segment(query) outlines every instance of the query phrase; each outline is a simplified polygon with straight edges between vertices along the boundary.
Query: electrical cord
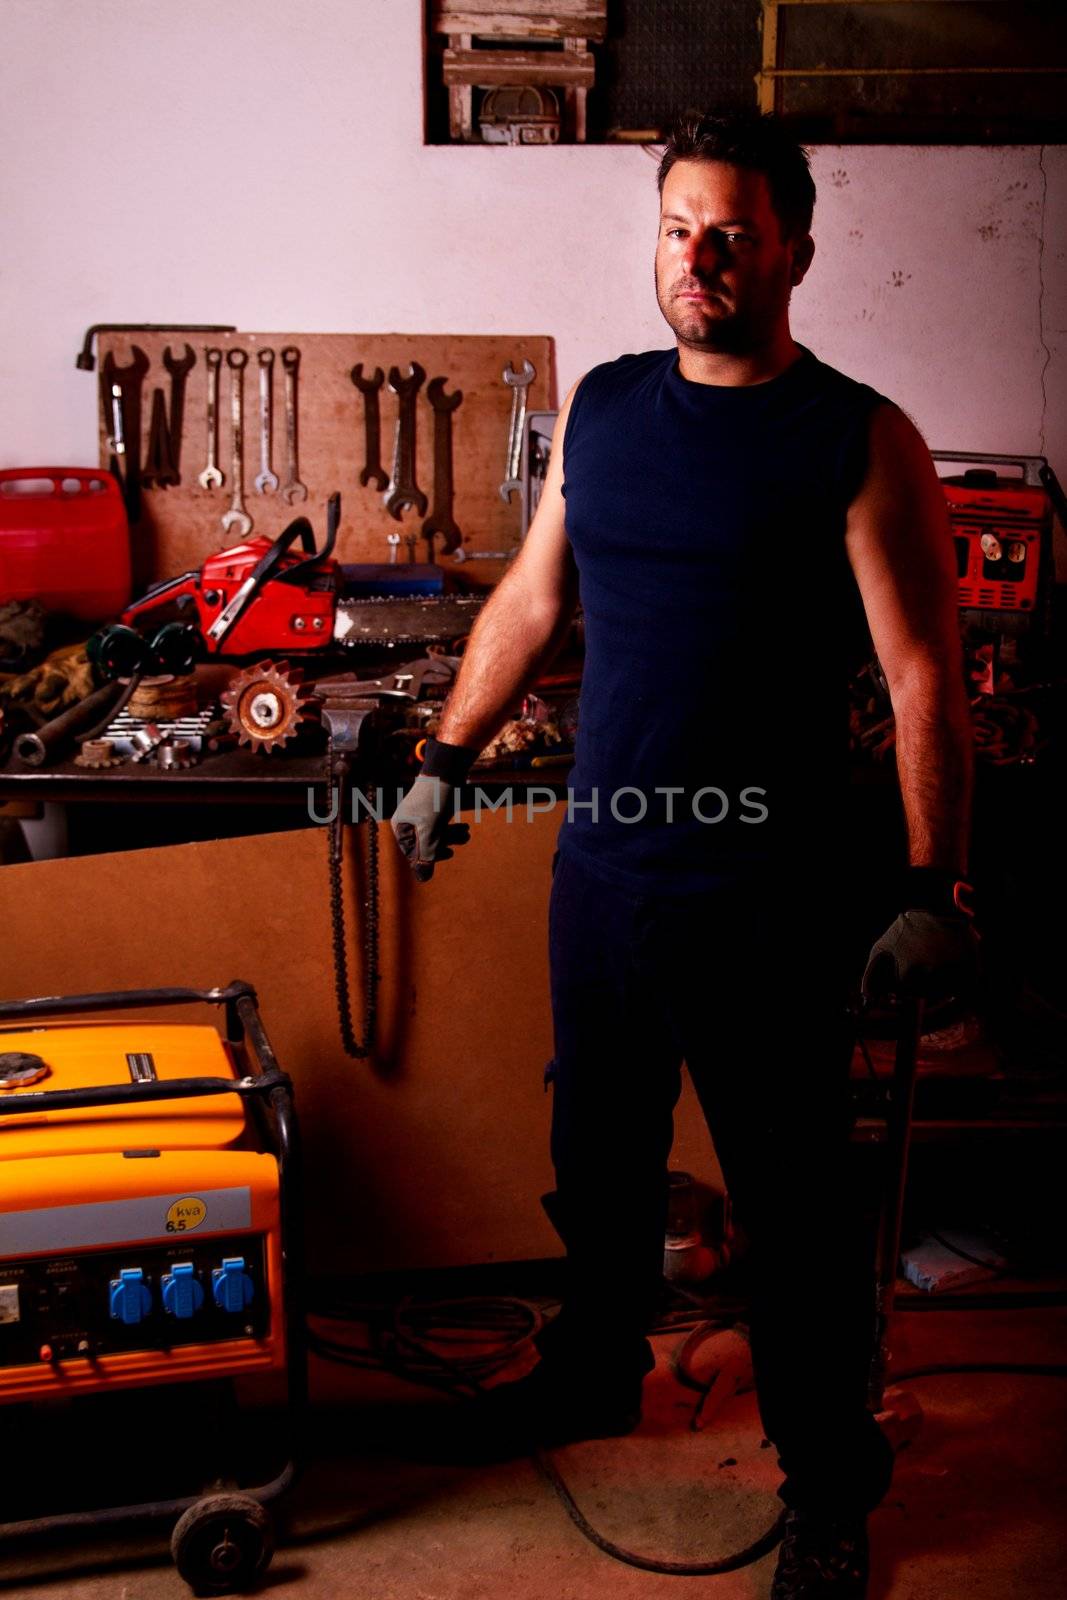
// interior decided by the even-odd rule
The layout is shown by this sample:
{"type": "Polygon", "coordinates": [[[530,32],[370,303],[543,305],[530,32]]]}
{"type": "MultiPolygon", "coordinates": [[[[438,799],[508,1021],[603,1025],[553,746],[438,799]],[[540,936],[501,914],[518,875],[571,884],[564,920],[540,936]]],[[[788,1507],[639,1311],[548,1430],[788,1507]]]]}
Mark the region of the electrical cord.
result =
{"type": "Polygon", "coordinates": [[[785,1508],[769,1528],[749,1545],[728,1556],[715,1561],[686,1562],[647,1557],[627,1549],[601,1535],[585,1517],[547,1451],[537,1449],[532,1458],[539,1471],[554,1490],[574,1524],[584,1536],[600,1550],[625,1564],[649,1571],[678,1576],[709,1576],[732,1571],[758,1560],[775,1548],[782,1538],[786,1514],[785,1508]]]}
{"type": "MultiPolygon", "coordinates": [[[[486,1392],[482,1379],[506,1366],[543,1325],[543,1310],[532,1303],[507,1297],[446,1299],[417,1303],[410,1296],[391,1306],[330,1303],[313,1309],[311,1315],[329,1322],[364,1322],[371,1330],[369,1345],[362,1345],[309,1329],[309,1347],[324,1358],[357,1367],[383,1368],[409,1381],[470,1399],[486,1392]],[[487,1336],[496,1340],[495,1347],[476,1356],[445,1356],[429,1347],[427,1341],[485,1344],[487,1336]]],[[[676,1561],[646,1556],[628,1549],[602,1535],[585,1516],[547,1448],[530,1451],[530,1459],[556,1495],[572,1522],[589,1542],[614,1559],[643,1570],[678,1576],[710,1576],[738,1569],[763,1558],[781,1541],[786,1509],[753,1543],[719,1560],[700,1562],[676,1561]]],[[[686,1322],[693,1326],[674,1364],[678,1377],[704,1394],[708,1388],[694,1379],[686,1357],[707,1334],[735,1324],[731,1315],[697,1317],[698,1296],[677,1286],[671,1286],[693,1305],[693,1311],[659,1319],[653,1332],[683,1331],[686,1322]]],[[[930,1363],[891,1374],[892,1385],[937,1375],[975,1373],[1067,1377],[1067,1364],[1003,1362],[930,1363]]],[[[897,1309],[949,1309],[947,1302],[983,1304],[991,1298],[960,1292],[938,1296],[936,1301],[899,1305],[897,1309]]],[[[1061,1297],[1028,1294],[1012,1301],[1044,1304],[1061,1297]]]]}

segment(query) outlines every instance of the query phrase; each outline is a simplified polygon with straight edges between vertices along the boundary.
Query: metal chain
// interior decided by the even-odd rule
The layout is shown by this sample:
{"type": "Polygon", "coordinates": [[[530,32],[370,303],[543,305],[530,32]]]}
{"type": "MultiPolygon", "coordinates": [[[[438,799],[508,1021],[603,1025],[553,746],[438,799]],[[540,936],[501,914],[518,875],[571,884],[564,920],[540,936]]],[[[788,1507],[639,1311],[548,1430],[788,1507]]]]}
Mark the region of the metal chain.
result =
{"type": "Polygon", "coordinates": [[[378,824],[375,813],[376,789],[372,786],[367,792],[369,806],[367,880],[364,908],[364,965],[365,969],[364,1024],[365,1043],[361,1045],[356,1036],[352,1017],[346,944],[343,885],[344,814],[349,761],[347,755],[335,756],[332,739],[328,745],[327,772],[329,789],[337,786],[337,802],[329,826],[329,878],[335,989],[341,1037],[346,1054],[357,1059],[367,1059],[375,1044],[379,971],[379,855],[378,824]]]}

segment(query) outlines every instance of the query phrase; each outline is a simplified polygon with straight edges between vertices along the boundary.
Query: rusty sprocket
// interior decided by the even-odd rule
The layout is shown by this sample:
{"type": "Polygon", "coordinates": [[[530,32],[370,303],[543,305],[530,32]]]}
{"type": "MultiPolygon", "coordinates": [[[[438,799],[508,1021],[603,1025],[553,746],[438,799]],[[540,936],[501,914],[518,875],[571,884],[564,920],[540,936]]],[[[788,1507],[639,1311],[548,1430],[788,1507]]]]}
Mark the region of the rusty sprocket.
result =
{"type": "Polygon", "coordinates": [[[304,684],[302,670],[285,660],[274,661],[267,659],[235,674],[220,699],[228,725],[240,743],[266,754],[283,748],[296,737],[302,725],[317,715],[318,705],[311,685],[304,684]]]}

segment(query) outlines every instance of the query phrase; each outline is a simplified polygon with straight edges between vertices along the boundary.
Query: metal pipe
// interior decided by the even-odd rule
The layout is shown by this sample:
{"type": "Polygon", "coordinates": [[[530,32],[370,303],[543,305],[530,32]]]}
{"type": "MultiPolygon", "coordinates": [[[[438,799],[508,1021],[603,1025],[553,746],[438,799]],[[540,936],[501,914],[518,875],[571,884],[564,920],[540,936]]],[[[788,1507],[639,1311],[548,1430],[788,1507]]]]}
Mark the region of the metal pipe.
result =
{"type": "Polygon", "coordinates": [[[90,724],[98,721],[102,712],[113,707],[123,693],[123,687],[116,683],[107,683],[33,732],[25,732],[18,735],[14,742],[14,755],[27,765],[36,767],[44,765],[49,756],[54,756],[65,740],[75,736],[90,724]]]}

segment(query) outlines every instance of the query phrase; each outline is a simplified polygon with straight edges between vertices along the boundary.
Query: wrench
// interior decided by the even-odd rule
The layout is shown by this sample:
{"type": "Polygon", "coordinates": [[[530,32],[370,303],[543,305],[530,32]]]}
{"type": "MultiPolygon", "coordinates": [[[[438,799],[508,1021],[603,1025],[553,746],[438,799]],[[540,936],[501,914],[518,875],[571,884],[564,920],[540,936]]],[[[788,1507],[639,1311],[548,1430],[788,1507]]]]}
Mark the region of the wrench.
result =
{"type": "Polygon", "coordinates": [[[101,391],[105,420],[105,424],[108,428],[106,443],[110,456],[109,469],[121,485],[123,481],[121,469],[121,460],[125,454],[125,440],[122,410],[122,391],[120,385],[114,381],[114,362],[110,352],[104,358],[101,367],[101,391]]]}
{"type": "Polygon", "coordinates": [[[359,475],[360,484],[365,487],[372,482],[378,490],[388,489],[389,479],[381,464],[380,455],[380,415],[379,392],[384,382],[384,372],[377,366],[371,379],[364,379],[362,363],[358,363],[351,369],[351,380],[364,397],[365,437],[365,464],[359,475]]]}
{"type": "Polygon", "coordinates": [[[244,505],[243,490],[243,393],[244,369],[248,361],[248,352],[241,348],[230,348],[225,356],[231,371],[231,428],[233,495],[230,509],[220,518],[224,532],[236,527],[241,536],[247,536],[252,530],[253,522],[244,505]]]}
{"type": "Polygon", "coordinates": [[[390,389],[398,395],[398,411],[392,476],[386,493],[383,497],[386,508],[394,519],[401,520],[403,507],[412,507],[423,517],[428,507],[427,497],[416,484],[416,396],[427,374],[416,362],[410,362],[408,378],[402,378],[397,367],[390,367],[388,380],[390,389]]]}
{"type": "Polygon", "coordinates": [[[208,347],[204,351],[207,375],[207,465],[199,475],[198,482],[203,489],[210,490],[223,486],[226,479],[216,463],[218,448],[218,423],[219,375],[222,359],[222,352],[220,348],[208,347]]]}
{"type": "Polygon", "coordinates": [[[153,391],[147,456],[142,473],[142,486],[164,488],[177,482],[177,475],[170,452],[170,438],[163,390],[157,386],[153,391]]]}
{"type": "Polygon", "coordinates": [[[141,400],[143,379],[150,366],[149,358],[139,346],[131,345],[131,361],[125,366],[119,367],[110,353],[105,359],[105,377],[111,389],[114,415],[115,388],[119,390],[119,402],[123,427],[125,448],[123,454],[124,476],[123,487],[128,519],[134,525],[139,519],[141,511],[141,400]]]}
{"type": "Polygon", "coordinates": [[[278,477],[271,468],[272,428],[272,377],[274,358],[274,349],[264,348],[258,352],[259,375],[260,437],[261,470],[254,481],[254,488],[261,494],[277,490],[279,483],[278,477]]]}
{"type": "Polygon", "coordinates": [[[298,479],[297,392],[297,375],[300,362],[299,348],[290,346],[282,349],[281,358],[285,374],[285,392],[287,459],[287,478],[281,491],[282,497],[290,505],[308,498],[308,488],[298,479]]]}
{"type": "Polygon", "coordinates": [[[179,486],[181,482],[180,467],[184,412],[184,400],[187,374],[195,364],[196,358],[193,348],[186,343],[185,354],[181,360],[175,359],[168,345],[163,352],[162,361],[170,376],[169,436],[170,456],[174,471],[173,483],[179,486]]]}
{"type": "Polygon", "coordinates": [[[461,532],[454,519],[453,508],[452,414],[462,402],[463,394],[458,390],[448,397],[444,394],[446,378],[436,377],[427,384],[426,394],[434,413],[434,505],[431,514],[423,523],[422,534],[427,541],[429,561],[434,561],[434,536],[439,533],[442,538],[441,553],[453,552],[460,546],[461,532]]]}
{"type": "Polygon", "coordinates": [[[509,361],[502,374],[503,382],[512,389],[512,406],[509,430],[505,478],[500,487],[501,498],[507,504],[513,491],[522,489],[522,479],[520,474],[522,445],[527,404],[527,391],[537,371],[528,360],[524,359],[522,371],[516,374],[509,361]]]}

